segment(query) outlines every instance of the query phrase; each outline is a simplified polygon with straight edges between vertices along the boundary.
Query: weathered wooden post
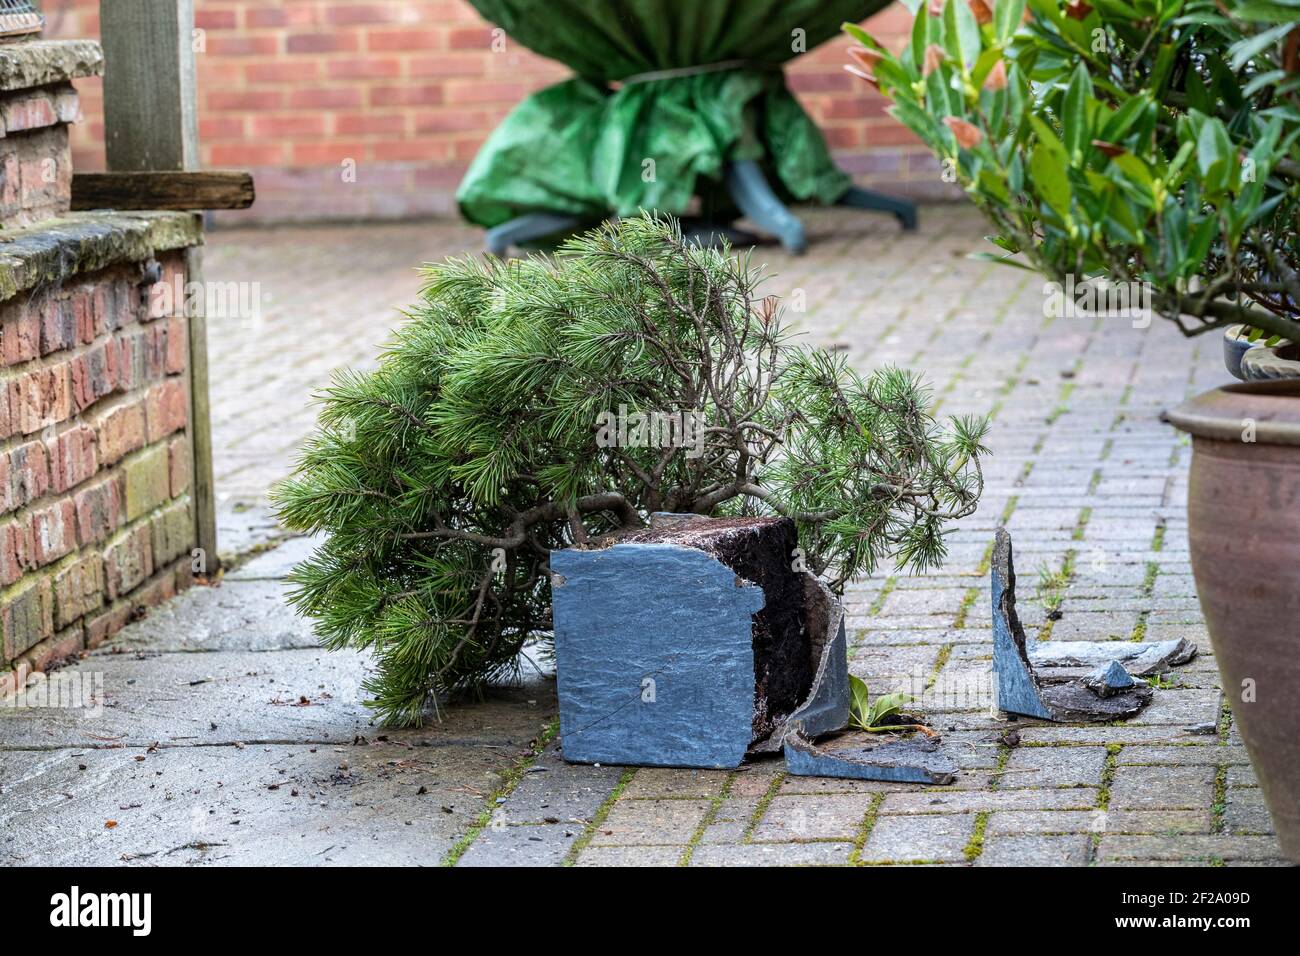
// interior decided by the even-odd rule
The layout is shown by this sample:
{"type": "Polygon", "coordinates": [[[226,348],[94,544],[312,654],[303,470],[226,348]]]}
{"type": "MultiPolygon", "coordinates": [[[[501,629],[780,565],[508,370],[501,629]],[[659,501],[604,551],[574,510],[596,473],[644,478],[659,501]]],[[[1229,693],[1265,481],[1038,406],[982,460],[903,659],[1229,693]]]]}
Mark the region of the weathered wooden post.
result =
{"type": "MultiPolygon", "coordinates": [[[[104,112],[107,167],[110,172],[190,171],[199,167],[195,69],[194,0],[100,0],[101,42],[105,55],[104,112]]],[[[189,390],[193,447],[193,494],[197,542],[205,560],[207,575],[216,573],[218,559],[210,412],[208,394],[207,330],[205,308],[186,305],[190,362],[189,390]]],[[[194,247],[185,252],[186,283],[197,283],[190,288],[203,288],[202,248],[194,247]]]]}

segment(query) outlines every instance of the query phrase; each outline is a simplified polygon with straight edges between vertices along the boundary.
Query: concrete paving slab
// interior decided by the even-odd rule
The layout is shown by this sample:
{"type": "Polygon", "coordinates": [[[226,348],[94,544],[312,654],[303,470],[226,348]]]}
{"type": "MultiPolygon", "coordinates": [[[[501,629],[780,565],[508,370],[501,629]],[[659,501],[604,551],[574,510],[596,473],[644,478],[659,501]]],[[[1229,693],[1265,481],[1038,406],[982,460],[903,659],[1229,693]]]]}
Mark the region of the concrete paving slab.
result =
{"type": "Polygon", "coordinates": [[[310,621],[299,616],[285,601],[289,585],[278,580],[228,580],[214,586],[191,588],[122,632],[98,653],[119,653],[124,649],[146,649],[152,652],[175,651],[260,651],[317,648],[319,644],[310,621]]]}
{"type": "Polygon", "coordinates": [[[388,743],[357,746],[218,746],[162,748],[154,753],[135,746],[110,750],[0,751],[0,865],[436,865],[475,819],[486,796],[502,783],[504,773],[522,755],[519,747],[454,746],[431,749],[388,743]]]}
{"type": "Polygon", "coordinates": [[[448,711],[448,720],[413,729],[385,731],[374,723],[362,685],[370,666],[364,654],[313,649],[269,652],[133,653],[93,655],[71,668],[84,674],[103,675],[103,711],[64,708],[39,710],[0,708],[0,748],[11,749],[123,746],[191,746],[242,743],[350,743],[359,735],[372,738],[384,733],[392,740],[438,743],[476,741],[484,746],[511,747],[537,736],[552,713],[550,681],[493,692],[488,703],[468,703],[448,711]]]}
{"type": "Polygon", "coordinates": [[[324,536],[295,536],[287,539],[279,546],[254,557],[225,574],[224,580],[228,582],[286,578],[296,565],[307,559],[320,546],[324,536]]]}

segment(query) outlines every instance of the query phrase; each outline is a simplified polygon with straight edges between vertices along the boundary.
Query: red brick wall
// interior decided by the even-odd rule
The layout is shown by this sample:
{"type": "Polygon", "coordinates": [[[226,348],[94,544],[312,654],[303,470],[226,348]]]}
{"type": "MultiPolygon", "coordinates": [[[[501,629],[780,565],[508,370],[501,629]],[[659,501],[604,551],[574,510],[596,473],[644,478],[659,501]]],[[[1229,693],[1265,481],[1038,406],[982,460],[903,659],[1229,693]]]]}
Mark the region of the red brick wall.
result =
{"type": "MultiPolygon", "coordinates": [[[[195,0],[205,47],[198,57],[202,153],[206,166],[251,168],[257,175],[259,199],[255,209],[239,217],[269,220],[392,216],[454,213],[453,193],[466,167],[496,123],[527,93],[566,76],[566,69],[507,41],[506,53],[490,52],[490,28],[464,0],[195,0]],[[356,183],[343,183],[342,163],[350,158],[357,163],[356,183]]],[[[884,114],[883,99],[841,69],[849,41],[835,39],[795,62],[789,70],[791,86],[823,129],[839,163],[863,184],[920,197],[950,195],[932,158],[905,129],[884,114]]],[[[74,163],[81,169],[102,168],[102,127],[99,82],[80,83],[87,121],[74,138],[74,163]]],[[[98,0],[45,0],[49,36],[98,36],[98,0]]],[[[870,27],[884,42],[901,45],[910,17],[897,3],[871,20],[870,27]]]]}
{"type": "MultiPolygon", "coordinates": [[[[154,605],[190,582],[195,525],[189,493],[192,443],[189,433],[188,338],[183,253],[159,253],[160,283],[145,283],[146,225],[139,218],[102,216],[96,224],[45,231],[41,221],[68,212],[71,194],[68,123],[79,114],[73,87],[60,81],[47,87],[0,92],[0,177],[0,229],[7,243],[0,306],[0,702],[52,662],[98,645],[143,607],[154,605]]],[[[179,226],[187,222],[185,214],[171,214],[179,226]]]]}
{"type": "MultiPolygon", "coordinates": [[[[25,293],[0,304],[0,698],[52,661],[98,645],[122,627],[141,606],[152,606],[189,583],[194,525],[189,497],[190,447],[188,436],[187,335],[185,319],[150,309],[150,289],[139,287],[139,266],[118,266],[57,287],[25,293]]],[[[173,252],[163,262],[167,282],[183,274],[182,258],[173,252]]]]}
{"type": "Polygon", "coordinates": [[[64,213],[68,210],[72,169],[70,155],[68,125],[79,117],[77,95],[70,84],[62,83],[16,95],[0,97],[0,181],[0,220],[6,227],[23,226],[64,213]]]}

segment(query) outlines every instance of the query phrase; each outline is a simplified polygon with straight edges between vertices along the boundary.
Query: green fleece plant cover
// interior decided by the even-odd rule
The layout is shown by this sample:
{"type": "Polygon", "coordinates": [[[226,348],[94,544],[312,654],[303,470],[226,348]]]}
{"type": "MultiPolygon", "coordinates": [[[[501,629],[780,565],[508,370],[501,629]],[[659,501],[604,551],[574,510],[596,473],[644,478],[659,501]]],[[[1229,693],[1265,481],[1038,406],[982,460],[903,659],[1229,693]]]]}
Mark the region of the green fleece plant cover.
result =
{"type": "Polygon", "coordinates": [[[469,0],[484,17],[505,29],[508,39],[573,68],[577,75],[529,96],[505,118],[476,156],[457,193],[465,218],[489,228],[531,211],[564,214],[592,220],[650,209],[681,215],[697,192],[708,206],[725,201],[720,192],[723,163],[746,158],[762,162],[777,192],[795,200],[833,203],[851,186],[849,177],[834,165],[821,133],[786,87],[781,64],[839,33],[842,21],[860,21],[886,6],[890,0],[469,0]]]}

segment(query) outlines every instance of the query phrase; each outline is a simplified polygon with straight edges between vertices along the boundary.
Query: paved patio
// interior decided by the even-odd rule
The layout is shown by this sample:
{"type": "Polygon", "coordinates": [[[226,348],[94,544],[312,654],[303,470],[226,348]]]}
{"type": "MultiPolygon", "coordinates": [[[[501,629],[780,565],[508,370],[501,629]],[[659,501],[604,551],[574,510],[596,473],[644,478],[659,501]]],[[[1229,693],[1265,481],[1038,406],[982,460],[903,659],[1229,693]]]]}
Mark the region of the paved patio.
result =
{"type": "Polygon", "coordinates": [[[1184,512],[1189,445],[1158,419],[1159,410],[1226,379],[1213,337],[1190,343],[1160,321],[1142,331],[1121,320],[1045,319],[1041,279],[967,258],[987,229],[970,208],[927,208],[919,234],[900,235],[888,220],[841,211],[809,214],[811,253],[795,260],[770,247],[760,252],[776,274],[769,291],[806,296],[807,309],[794,317],[814,341],[844,349],[861,368],[894,362],[925,373],[942,413],[994,413],[988,487],[979,512],[954,533],[946,567],[922,578],[879,573],[848,591],[853,670],[880,691],[904,680],[926,688],[925,712],[955,750],[963,770],[955,786],[940,788],[786,777],[778,760],[730,773],[568,766],[556,754],[553,682],[501,689],[419,730],[387,731],[372,726],[358,696],[366,660],[316,649],[308,627],[285,607],[283,576],[311,543],[297,538],[268,550],[278,536],[262,495],[287,469],[313,417],[305,399],[335,365],[367,363],[419,283],[412,264],[477,248],[478,234],[450,223],[216,233],[210,240],[208,280],[260,282],[261,315],[211,324],[212,389],[224,552],[242,562],[218,587],[192,589],[74,667],[104,679],[104,712],[0,710],[0,863],[294,863],[623,864],[1282,865],[1257,786],[1219,688],[1188,565],[1184,512]],[[1139,718],[1114,726],[1062,726],[990,716],[985,699],[992,660],[987,565],[994,528],[1004,523],[1015,535],[1021,610],[1032,639],[1189,639],[1203,653],[1174,672],[1139,718]],[[1057,579],[1035,599],[1039,570],[1057,579]]]}

